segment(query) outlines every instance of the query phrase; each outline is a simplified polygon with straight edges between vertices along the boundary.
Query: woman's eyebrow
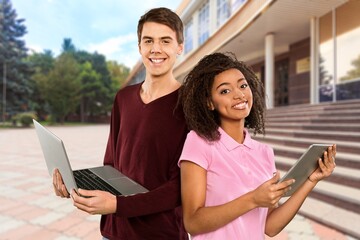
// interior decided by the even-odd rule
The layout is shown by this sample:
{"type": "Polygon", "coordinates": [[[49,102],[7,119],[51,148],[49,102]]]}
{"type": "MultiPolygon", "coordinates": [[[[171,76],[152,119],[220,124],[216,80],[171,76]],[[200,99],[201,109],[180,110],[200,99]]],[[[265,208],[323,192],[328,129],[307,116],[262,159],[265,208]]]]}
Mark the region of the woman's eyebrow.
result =
{"type": "MultiPolygon", "coordinates": [[[[218,86],[215,88],[217,89],[222,86],[231,84],[227,82],[224,82],[222,83],[218,86]]],[[[246,81],[245,77],[243,77],[239,79],[236,81],[239,82],[246,81]]]]}

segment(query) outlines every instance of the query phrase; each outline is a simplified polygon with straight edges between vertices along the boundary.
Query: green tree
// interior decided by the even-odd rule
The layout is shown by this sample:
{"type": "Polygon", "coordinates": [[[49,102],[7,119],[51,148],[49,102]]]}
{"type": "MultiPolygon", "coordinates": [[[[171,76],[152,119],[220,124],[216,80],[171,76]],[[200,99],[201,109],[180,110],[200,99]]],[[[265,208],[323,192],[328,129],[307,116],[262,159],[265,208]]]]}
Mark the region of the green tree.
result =
{"type": "Polygon", "coordinates": [[[107,92],[106,88],[103,85],[101,81],[101,77],[92,67],[91,62],[87,62],[82,65],[82,70],[80,76],[80,80],[82,85],[81,88],[81,95],[80,114],[82,122],[87,121],[87,116],[93,116],[98,114],[102,112],[103,104],[102,100],[102,96],[107,92]]]}
{"type": "Polygon", "coordinates": [[[43,96],[48,103],[51,113],[55,120],[64,123],[66,116],[75,111],[79,104],[81,96],[81,87],[80,76],[81,70],[79,65],[71,54],[64,53],[57,58],[54,65],[54,69],[50,71],[48,75],[42,75],[45,77],[37,79],[40,81],[40,91],[43,96]]]}
{"type": "Polygon", "coordinates": [[[72,43],[72,39],[70,38],[65,38],[63,41],[62,48],[62,52],[65,53],[75,53],[76,49],[74,44],[72,43]]]}
{"type": "Polygon", "coordinates": [[[91,64],[93,70],[98,74],[99,74],[101,86],[102,86],[101,90],[97,94],[97,105],[102,106],[98,110],[96,114],[104,114],[111,110],[112,103],[113,99],[113,96],[111,88],[111,79],[109,71],[107,65],[105,56],[97,53],[91,53],[84,51],[77,51],[74,55],[77,61],[81,64],[88,62],[91,64]]]}
{"type": "Polygon", "coordinates": [[[44,120],[49,113],[49,107],[43,95],[40,90],[41,86],[44,82],[47,76],[54,67],[55,59],[51,50],[44,50],[44,53],[34,53],[27,58],[27,60],[32,70],[32,76],[29,82],[31,88],[30,103],[31,109],[35,111],[37,116],[40,120],[44,120]]]}
{"type": "Polygon", "coordinates": [[[21,39],[26,33],[26,28],[24,24],[23,25],[24,19],[18,19],[17,13],[13,8],[10,0],[0,0],[0,68],[1,76],[5,76],[0,84],[2,90],[6,90],[4,96],[2,91],[0,93],[1,100],[5,99],[1,105],[1,112],[5,109],[8,114],[13,115],[19,112],[28,110],[28,98],[30,91],[28,84],[27,77],[29,73],[29,68],[24,60],[26,56],[27,49],[26,49],[24,40],[21,39]]]}
{"type": "Polygon", "coordinates": [[[121,87],[125,82],[129,74],[130,70],[130,69],[123,64],[119,64],[115,61],[108,61],[107,63],[107,67],[110,74],[111,80],[111,86],[113,97],[115,94],[121,87]]]}

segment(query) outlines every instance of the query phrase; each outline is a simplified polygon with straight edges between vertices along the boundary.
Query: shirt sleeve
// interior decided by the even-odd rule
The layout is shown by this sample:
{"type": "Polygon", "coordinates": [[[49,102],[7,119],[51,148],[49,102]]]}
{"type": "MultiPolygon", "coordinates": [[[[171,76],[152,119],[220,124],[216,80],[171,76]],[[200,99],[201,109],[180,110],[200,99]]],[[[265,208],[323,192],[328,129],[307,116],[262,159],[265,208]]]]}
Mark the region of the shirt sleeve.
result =
{"type": "Polygon", "coordinates": [[[190,131],[187,136],[186,141],[185,141],[182,153],[178,162],[178,166],[180,167],[182,161],[186,160],[194,163],[207,170],[209,166],[211,159],[211,152],[210,145],[211,143],[202,138],[193,131],[190,131]]]}

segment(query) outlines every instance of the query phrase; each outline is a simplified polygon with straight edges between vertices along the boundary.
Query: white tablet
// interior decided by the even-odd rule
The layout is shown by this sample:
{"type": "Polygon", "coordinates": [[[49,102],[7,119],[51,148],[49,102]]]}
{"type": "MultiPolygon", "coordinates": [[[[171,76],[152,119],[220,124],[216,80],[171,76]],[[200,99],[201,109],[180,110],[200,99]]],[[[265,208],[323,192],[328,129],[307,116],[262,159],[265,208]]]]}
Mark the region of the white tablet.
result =
{"type": "Polygon", "coordinates": [[[318,166],[318,159],[323,157],[324,152],[327,151],[328,147],[332,146],[332,144],[312,144],[307,150],[296,162],[290,169],[279,181],[280,182],[290,179],[295,179],[295,183],[291,184],[291,189],[283,196],[287,197],[290,196],[304,183],[311,174],[318,166]]]}

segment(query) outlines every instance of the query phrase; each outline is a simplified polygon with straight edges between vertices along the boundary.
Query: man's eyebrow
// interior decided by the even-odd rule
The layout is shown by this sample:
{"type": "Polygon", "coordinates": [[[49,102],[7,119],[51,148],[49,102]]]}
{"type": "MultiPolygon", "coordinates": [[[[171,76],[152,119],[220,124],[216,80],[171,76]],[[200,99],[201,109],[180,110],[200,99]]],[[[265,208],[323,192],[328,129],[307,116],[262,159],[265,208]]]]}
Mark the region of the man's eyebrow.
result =
{"type": "MultiPolygon", "coordinates": [[[[160,38],[162,40],[172,40],[174,39],[170,36],[165,36],[160,38]]],[[[155,39],[153,37],[149,36],[143,36],[142,39],[155,39]]]]}

